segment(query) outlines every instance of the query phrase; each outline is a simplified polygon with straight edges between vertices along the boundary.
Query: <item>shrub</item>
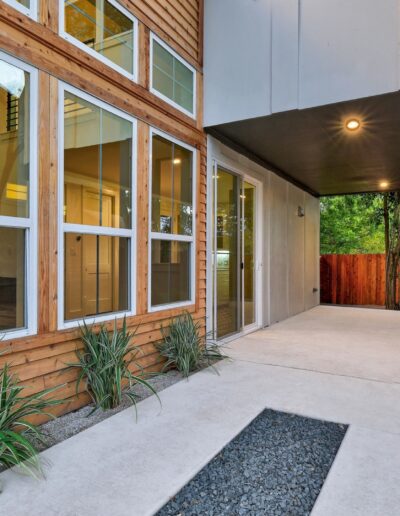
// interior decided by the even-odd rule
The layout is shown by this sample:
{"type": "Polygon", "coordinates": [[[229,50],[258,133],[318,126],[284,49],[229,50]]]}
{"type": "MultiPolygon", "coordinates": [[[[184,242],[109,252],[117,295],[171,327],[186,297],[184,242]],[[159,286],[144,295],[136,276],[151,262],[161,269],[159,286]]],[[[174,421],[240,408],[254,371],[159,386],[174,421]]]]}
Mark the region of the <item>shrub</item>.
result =
{"type": "Polygon", "coordinates": [[[200,336],[201,321],[194,322],[190,313],[185,312],[172,320],[170,325],[167,329],[161,327],[163,341],[157,345],[160,354],[167,359],[164,370],[173,366],[187,378],[192,371],[196,370],[205,365],[209,365],[213,366],[212,362],[227,357],[222,354],[218,345],[212,342],[207,340],[207,335],[204,337],[200,336]]]}
{"type": "Polygon", "coordinates": [[[43,434],[37,426],[27,421],[27,417],[34,415],[45,415],[51,418],[55,417],[45,410],[51,407],[62,403],[66,400],[58,400],[46,397],[60,387],[47,389],[25,397],[21,395],[25,387],[18,384],[18,377],[9,373],[9,367],[6,363],[0,373],[0,465],[7,467],[18,465],[26,472],[36,477],[44,476],[37,450],[30,440],[31,436],[43,442],[43,434]]]}
{"type": "Polygon", "coordinates": [[[94,411],[99,408],[104,411],[118,406],[121,402],[123,395],[127,397],[135,408],[138,396],[130,390],[136,384],[142,384],[159,398],[154,388],[145,380],[143,370],[136,376],[129,369],[132,364],[138,369],[142,369],[135,360],[141,349],[131,343],[135,333],[127,332],[126,321],[125,317],[122,327],[119,331],[115,322],[113,331],[109,333],[104,325],[100,326],[100,331],[97,333],[85,323],[81,329],[81,336],[84,346],[84,351],[77,351],[78,362],[70,365],[81,370],[77,380],[77,392],[82,379],[86,379],[88,391],[95,405],[94,411]],[[123,390],[123,381],[128,383],[128,390],[123,390]]]}

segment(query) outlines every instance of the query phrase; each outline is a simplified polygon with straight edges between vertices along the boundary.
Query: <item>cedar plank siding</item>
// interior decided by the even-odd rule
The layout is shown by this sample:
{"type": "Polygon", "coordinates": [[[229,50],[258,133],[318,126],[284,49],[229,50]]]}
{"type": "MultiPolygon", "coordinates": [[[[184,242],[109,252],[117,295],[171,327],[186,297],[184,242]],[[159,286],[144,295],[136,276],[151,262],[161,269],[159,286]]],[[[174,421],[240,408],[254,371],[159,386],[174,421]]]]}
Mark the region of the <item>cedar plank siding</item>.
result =
{"type": "MultiPolygon", "coordinates": [[[[27,394],[58,385],[64,385],[56,395],[67,399],[66,404],[53,410],[58,415],[74,410],[88,403],[89,398],[82,385],[77,397],[75,393],[76,370],[67,367],[67,363],[75,360],[75,349],[80,346],[79,329],[57,331],[57,273],[58,211],[57,200],[58,160],[58,80],[62,80],[138,118],[137,165],[137,279],[136,316],[126,318],[130,329],[138,327],[135,342],[141,349],[139,361],[146,371],[155,371],[161,368],[160,358],[154,345],[160,338],[160,324],[167,325],[170,318],[183,310],[176,308],[149,314],[147,305],[148,275],[148,231],[149,127],[155,127],[195,147],[197,151],[196,287],[196,303],[187,309],[205,325],[206,303],[206,139],[202,126],[202,23],[203,9],[202,0],[120,0],[121,4],[139,19],[139,76],[137,84],[58,36],[58,0],[39,0],[38,23],[0,1],[0,49],[39,69],[39,126],[38,171],[39,177],[38,210],[38,333],[33,336],[0,342],[0,367],[8,362],[23,384],[28,386],[27,394]],[[150,30],[158,35],[197,70],[197,117],[195,121],[149,92],[149,46],[150,30]]],[[[111,329],[114,323],[112,316],[106,325],[111,329]]]]}

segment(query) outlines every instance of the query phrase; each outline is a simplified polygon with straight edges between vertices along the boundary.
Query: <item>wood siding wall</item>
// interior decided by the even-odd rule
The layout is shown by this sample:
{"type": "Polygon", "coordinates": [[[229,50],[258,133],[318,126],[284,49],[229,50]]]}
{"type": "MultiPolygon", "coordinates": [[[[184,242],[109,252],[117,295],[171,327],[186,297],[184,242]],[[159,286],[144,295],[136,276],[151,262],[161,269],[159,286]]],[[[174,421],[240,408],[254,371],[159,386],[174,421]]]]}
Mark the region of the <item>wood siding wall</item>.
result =
{"type": "Polygon", "coordinates": [[[171,45],[176,47],[178,52],[196,67],[202,66],[202,47],[203,2],[198,0],[124,0],[125,6],[129,9],[151,29],[159,33],[162,38],[171,45]]]}
{"type": "MultiPolygon", "coordinates": [[[[59,172],[57,162],[58,150],[58,81],[62,80],[138,118],[137,167],[137,316],[127,318],[131,329],[140,324],[136,340],[142,351],[140,362],[145,369],[153,371],[160,368],[160,359],[153,344],[160,339],[160,325],[165,324],[183,309],[172,309],[150,314],[147,307],[148,276],[148,236],[149,128],[154,126],[197,148],[196,286],[196,303],[188,308],[196,320],[205,321],[206,299],[206,140],[202,125],[202,0],[121,0],[119,1],[139,19],[139,81],[135,83],[58,36],[58,0],[40,0],[38,23],[0,1],[0,49],[36,67],[39,71],[39,134],[38,165],[39,170],[38,215],[38,334],[30,337],[12,340],[5,340],[0,343],[0,368],[6,361],[12,365],[12,370],[29,389],[30,393],[44,388],[65,384],[56,395],[67,399],[67,403],[54,411],[59,414],[74,410],[88,402],[89,398],[82,388],[77,397],[75,393],[76,371],[67,368],[67,364],[75,359],[75,349],[80,345],[78,329],[57,331],[57,251],[58,231],[57,180],[59,172]],[[197,69],[197,117],[195,121],[153,95],[149,90],[149,43],[150,31],[154,32],[197,69]]],[[[113,327],[113,316],[107,326],[113,327]]]]}
{"type": "Polygon", "coordinates": [[[349,305],[378,305],[383,306],[385,303],[385,254],[336,255],[332,255],[322,255],[320,259],[320,275],[321,303],[327,303],[349,305]]]}

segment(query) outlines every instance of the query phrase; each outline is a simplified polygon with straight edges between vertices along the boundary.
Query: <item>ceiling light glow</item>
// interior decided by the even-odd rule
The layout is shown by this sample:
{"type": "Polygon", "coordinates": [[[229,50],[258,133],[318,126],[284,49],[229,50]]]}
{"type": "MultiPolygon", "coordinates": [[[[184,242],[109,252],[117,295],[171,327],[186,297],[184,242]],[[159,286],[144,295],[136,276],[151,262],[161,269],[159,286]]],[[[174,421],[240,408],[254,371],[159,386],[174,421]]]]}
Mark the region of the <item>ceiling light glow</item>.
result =
{"type": "Polygon", "coordinates": [[[359,129],[361,124],[360,125],[360,121],[354,118],[347,120],[345,125],[346,125],[347,130],[351,131],[355,131],[359,129]]]}
{"type": "Polygon", "coordinates": [[[379,185],[382,188],[387,188],[389,185],[388,181],[381,181],[379,185]]]}

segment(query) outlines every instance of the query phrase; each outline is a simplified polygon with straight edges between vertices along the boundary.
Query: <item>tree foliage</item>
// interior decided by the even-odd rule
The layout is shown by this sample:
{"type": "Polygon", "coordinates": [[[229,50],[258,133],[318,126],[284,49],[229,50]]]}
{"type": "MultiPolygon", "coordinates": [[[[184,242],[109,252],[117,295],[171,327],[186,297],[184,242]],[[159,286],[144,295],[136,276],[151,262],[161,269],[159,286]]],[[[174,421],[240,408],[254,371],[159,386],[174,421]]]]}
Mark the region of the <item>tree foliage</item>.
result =
{"type": "Polygon", "coordinates": [[[383,194],[368,193],[342,196],[322,197],[320,206],[321,214],[321,254],[351,254],[374,253],[385,253],[385,228],[383,212],[383,194]]]}
{"type": "Polygon", "coordinates": [[[386,253],[386,309],[400,309],[399,295],[400,267],[400,192],[381,193],[358,194],[345,196],[325,197],[321,198],[321,254],[347,254],[386,253]]]}

